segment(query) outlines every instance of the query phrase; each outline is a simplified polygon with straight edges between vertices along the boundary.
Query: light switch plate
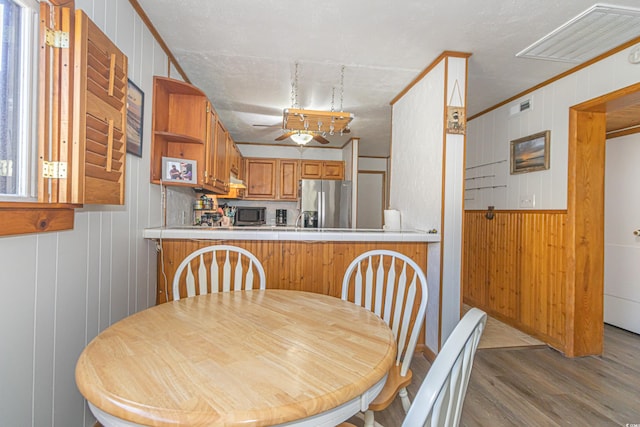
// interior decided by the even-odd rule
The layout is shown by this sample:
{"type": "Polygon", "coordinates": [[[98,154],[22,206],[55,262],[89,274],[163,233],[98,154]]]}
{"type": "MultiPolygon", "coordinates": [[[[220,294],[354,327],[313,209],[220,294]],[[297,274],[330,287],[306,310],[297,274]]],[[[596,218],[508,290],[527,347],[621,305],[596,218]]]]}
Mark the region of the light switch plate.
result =
{"type": "Polygon", "coordinates": [[[530,194],[532,195],[526,195],[522,197],[521,196],[520,202],[519,204],[520,208],[534,208],[535,206],[535,194],[530,194]]]}

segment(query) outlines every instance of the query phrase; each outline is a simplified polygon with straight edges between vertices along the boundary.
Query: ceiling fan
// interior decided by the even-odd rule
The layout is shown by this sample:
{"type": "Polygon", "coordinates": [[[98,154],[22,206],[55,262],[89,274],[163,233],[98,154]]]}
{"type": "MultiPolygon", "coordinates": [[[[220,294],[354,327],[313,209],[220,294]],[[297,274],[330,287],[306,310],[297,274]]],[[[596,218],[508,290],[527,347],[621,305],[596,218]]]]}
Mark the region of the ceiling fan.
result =
{"type": "Polygon", "coordinates": [[[284,133],[275,139],[275,141],[281,141],[286,139],[290,137],[297,142],[296,137],[302,141],[307,140],[305,143],[310,141],[312,139],[316,140],[319,144],[328,144],[331,142],[325,138],[320,134],[315,132],[307,131],[296,130],[292,130],[284,133]]]}

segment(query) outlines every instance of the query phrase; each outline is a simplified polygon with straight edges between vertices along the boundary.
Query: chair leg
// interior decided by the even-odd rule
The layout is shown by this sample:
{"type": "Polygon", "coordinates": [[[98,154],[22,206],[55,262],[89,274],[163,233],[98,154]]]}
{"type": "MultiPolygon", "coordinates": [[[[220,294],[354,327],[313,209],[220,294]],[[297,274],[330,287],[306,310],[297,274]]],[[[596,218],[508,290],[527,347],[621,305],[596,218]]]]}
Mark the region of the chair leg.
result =
{"type": "Polygon", "coordinates": [[[402,388],[399,392],[399,397],[400,395],[402,405],[405,412],[406,413],[408,412],[411,404],[410,400],[408,396],[408,393],[406,388],[402,388]]]}
{"type": "Polygon", "coordinates": [[[366,410],[364,414],[364,427],[374,427],[374,422],[375,424],[374,417],[374,412],[370,410],[366,410]]]}

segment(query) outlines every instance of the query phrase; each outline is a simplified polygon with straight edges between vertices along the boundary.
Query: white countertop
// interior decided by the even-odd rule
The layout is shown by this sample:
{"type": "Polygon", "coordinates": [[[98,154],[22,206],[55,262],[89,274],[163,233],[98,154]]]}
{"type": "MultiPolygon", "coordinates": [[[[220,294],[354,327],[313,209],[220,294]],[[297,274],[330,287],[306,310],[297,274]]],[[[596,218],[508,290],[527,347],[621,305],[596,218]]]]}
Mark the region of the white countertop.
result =
{"type": "Polygon", "coordinates": [[[143,237],[149,239],[199,239],[222,240],[264,240],[297,241],[371,241],[394,242],[440,242],[440,234],[417,230],[407,230],[391,231],[376,229],[320,229],[270,226],[254,227],[210,227],[188,226],[165,227],[148,228],[143,231],[143,237]]]}

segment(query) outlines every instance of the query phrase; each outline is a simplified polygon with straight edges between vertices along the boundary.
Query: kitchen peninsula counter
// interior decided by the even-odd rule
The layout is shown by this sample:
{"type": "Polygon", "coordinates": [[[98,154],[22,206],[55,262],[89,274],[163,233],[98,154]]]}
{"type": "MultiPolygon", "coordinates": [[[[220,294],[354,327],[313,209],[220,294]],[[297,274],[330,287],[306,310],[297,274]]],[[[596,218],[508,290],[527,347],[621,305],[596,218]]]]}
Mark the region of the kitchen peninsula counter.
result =
{"type": "Polygon", "coordinates": [[[150,239],[206,239],[210,240],[267,241],[271,240],[284,241],[321,242],[325,241],[364,242],[440,242],[440,235],[417,230],[408,230],[390,231],[375,229],[323,229],[292,227],[264,226],[260,227],[213,227],[180,226],[164,228],[149,228],[144,230],[143,237],[150,239]]]}
{"type": "MultiPolygon", "coordinates": [[[[385,249],[399,252],[411,257],[426,273],[428,245],[438,244],[441,235],[412,230],[391,231],[352,229],[315,229],[288,227],[206,227],[185,226],[181,227],[155,228],[144,229],[143,237],[157,241],[161,249],[158,253],[157,290],[157,304],[172,300],[171,287],[176,268],[188,254],[203,247],[223,244],[241,247],[253,253],[260,261],[265,271],[267,288],[298,290],[319,293],[340,298],[343,276],[350,262],[364,252],[375,249],[385,249]]],[[[209,270],[210,259],[204,259],[205,271],[209,270]]],[[[419,345],[424,344],[424,334],[420,335],[419,345]]],[[[235,267],[236,259],[231,259],[231,268],[235,267]]],[[[418,311],[414,307],[414,316],[418,311]]]]}

